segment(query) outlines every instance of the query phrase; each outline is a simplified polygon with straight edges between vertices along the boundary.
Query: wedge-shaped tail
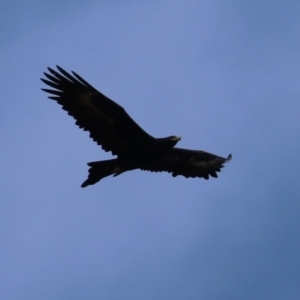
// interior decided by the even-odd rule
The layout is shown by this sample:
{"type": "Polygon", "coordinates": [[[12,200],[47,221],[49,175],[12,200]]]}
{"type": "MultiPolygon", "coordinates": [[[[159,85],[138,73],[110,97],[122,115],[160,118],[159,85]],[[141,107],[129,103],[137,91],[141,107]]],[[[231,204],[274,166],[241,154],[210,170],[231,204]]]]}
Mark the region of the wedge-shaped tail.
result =
{"type": "Polygon", "coordinates": [[[86,186],[95,184],[103,178],[114,174],[114,176],[118,175],[122,173],[119,167],[118,168],[118,163],[117,159],[113,159],[111,160],[99,161],[87,163],[89,167],[90,165],[90,169],[87,171],[89,172],[88,179],[82,183],[81,187],[86,187],[86,186]]]}

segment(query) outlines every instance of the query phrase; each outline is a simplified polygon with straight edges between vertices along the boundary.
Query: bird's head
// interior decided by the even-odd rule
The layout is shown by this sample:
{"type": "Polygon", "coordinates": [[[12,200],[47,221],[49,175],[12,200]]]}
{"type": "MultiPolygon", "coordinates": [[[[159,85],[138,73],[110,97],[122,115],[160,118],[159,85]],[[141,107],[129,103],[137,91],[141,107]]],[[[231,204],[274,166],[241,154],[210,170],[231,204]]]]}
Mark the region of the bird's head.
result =
{"type": "Polygon", "coordinates": [[[177,142],[181,140],[181,137],[177,136],[170,136],[166,138],[172,146],[173,148],[177,143],[177,142]]]}
{"type": "Polygon", "coordinates": [[[176,145],[179,140],[181,140],[181,137],[175,136],[168,136],[170,137],[160,138],[156,139],[156,145],[161,152],[167,151],[171,149],[176,145]]]}
{"type": "Polygon", "coordinates": [[[172,141],[176,143],[175,144],[182,139],[180,138],[182,137],[176,136],[169,136],[171,137],[167,137],[172,141]]]}

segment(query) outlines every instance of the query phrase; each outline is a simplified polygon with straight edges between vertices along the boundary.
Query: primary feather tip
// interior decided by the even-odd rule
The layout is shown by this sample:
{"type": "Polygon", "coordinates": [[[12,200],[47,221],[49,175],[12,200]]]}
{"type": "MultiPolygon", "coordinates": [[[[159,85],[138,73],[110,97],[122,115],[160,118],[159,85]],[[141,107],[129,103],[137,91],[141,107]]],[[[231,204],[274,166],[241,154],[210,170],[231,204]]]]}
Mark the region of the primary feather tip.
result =
{"type": "Polygon", "coordinates": [[[232,158],[232,154],[229,154],[226,160],[225,161],[226,163],[230,161],[232,158]]]}

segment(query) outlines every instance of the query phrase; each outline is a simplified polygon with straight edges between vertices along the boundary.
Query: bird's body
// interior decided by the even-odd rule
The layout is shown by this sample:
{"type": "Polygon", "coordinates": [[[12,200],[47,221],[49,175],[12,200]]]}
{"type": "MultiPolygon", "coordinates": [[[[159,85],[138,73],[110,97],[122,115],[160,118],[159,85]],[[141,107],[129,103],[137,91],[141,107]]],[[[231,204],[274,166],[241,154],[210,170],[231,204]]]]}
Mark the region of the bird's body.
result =
{"type": "Polygon", "coordinates": [[[47,79],[40,79],[46,84],[55,89],[42,89],[50,94],[49,98],[58,102],[67,113],[76,119],[76,124],[84,130],[89,131],[92,139],[106,151],[110,151],[113,155],[117,155],[116,159],[87,163],[90,167],[88,179],[81,185],[84,187],[94,184],[103,178],[112,175],[116,176],[126,171],[137,169],[145,170],[153,172],[160,172],[165,171],[171,173],[174,177],[178,175],[182,175],[186,177],[202,177],[208,180],[209,176],[216,177],[222,166],[232,158],[230,154],[227,159],[202,151],[173,148],[181,137],[173,136],[162,138],[154,138],[142,129],[127,113],[122,107],[98,91],[77,74],[71,75],[61,68],[57,66],[59,72],[52,69],[48,68],[50,74],[44,73],[47,79]]]}

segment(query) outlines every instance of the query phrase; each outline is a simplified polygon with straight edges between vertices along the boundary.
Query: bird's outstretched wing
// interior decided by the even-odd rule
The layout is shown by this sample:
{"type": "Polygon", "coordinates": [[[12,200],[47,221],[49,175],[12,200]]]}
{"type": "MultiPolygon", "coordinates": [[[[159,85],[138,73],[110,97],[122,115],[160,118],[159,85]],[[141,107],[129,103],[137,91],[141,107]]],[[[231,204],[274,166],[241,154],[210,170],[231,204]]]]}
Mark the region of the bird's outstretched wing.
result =
{"type": "Polygon", "coordinates": [[[90,132],[90,137],[106,151],[110,151],[116,155],[124,151],[128,143],[135,142],[147,144],[152,142],[154,138],[144,131],[127,113],[124,108],[119,105],[98,91],[82,78],[74,72],[70,74],[65,71],[61,67],[57,66],[58,72],[48,67],[49,73],[43,73],[47,79],[40,78],[42,81],[53,89],[41,89],[50,94],[49,98],[56,101],[70,115],[75,118],[77,125],[84,130],[90,132]]]}
{"type": "Polygon", "coordinates": [[[209,179],[209,176],[217,178],[217,172],[220,172],[224,166],[223,164],[231,160],[232,156],[231,154],[226,158],[220,157],[210,153],[202,151],[182,149],[180,148],[174,148],[169,151],[161,158],[156,161],[143,165],[140,169],[155,172],[167,172],[172,173],[172,176],[175,177],[181,175],[187,178],[190,177],[194,178],[197,177],[207,179],[209,179]]]}

